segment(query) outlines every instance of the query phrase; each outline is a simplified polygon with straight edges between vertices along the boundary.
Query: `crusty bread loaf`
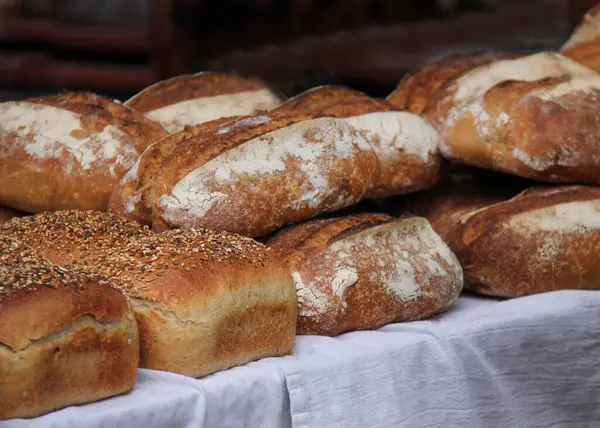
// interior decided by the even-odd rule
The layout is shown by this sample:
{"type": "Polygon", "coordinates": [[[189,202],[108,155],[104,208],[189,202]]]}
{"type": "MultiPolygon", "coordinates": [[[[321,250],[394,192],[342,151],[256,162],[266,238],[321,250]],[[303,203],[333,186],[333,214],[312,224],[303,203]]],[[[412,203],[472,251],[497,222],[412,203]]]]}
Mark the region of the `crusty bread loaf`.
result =
{"type": "Polygon", "coordinates": [[[151,148],[144,153],[139,162],[122,181],[115,193],[111,207],[130,218],[146,218],[155,230],[201,227],[238,233],[247,236],[262,236],[282,226],[351,205],[361,200],[378,177],[378,161],[369,144],[359,132],[341,119],[319,118],[309,114],[281,115],[262,114],[224,123],[205,132],[196,132],[196,128],[188,128],[158,143],[158,149],[151,148]]]}
{"type": "Polygon", "coordinates": [[[588,11],[583,18],[582,22],[579,24],[570,37],[561,48],[561,53],[566,56],[600,73],[600,4],[588,11]]]}
{"type": "Polygon", "coordinates": [[[281,355],[290,351],[294,345],[296,314],[296,296],[292,279],[285,265],[274,257],[266,247],[248,238],[205,230],[171,231],[160,234],[151,233],[145,228],[107,213],[54,212],[31,217],[30,221],[14,220],[0,230],[3,236],[18,236],[42,255],[55,263],[86,265],[103,277],[108,278],[128,297],[133,307],[140,334],[140,367],[169,371],[197,377],[263,357],[281,355]]]}
{"type": "Polygon", "coordinates": [[[113,247],[120,248],[141,236],[151,233],[147,227],[142,227],[138,223],[126,220],[116,215],[101,212],[87,211],[59,211],[42,213],[32,216],[16,218],[5,224],[0,226],[0,235],[18,239],[35,248],[46,258],[54,263],[71,265],[78,264],[90,264],[96,257],[105,255],[113,247]]]}
{"type": "Polygon", "coordinates": [[[157,124],[129,108],[96,95],[72,93],[31,99],[21,102],[8,102],[0,104],[0,204],[13,208],[31,212],[66,209],[87,209],[106,210],[110,194],[121,178],[135,162],[146,147],[166,135],[165,131],[157,124]]]}
{"type": "Polygon", "coordinates": [[[473,69],[445,85],[431,99],[425,115],[442,135],[441,150],[444,156],[454,161],[470,165],[497,170],[533,179],[552,182],[600,183],[600,177],[597,173],[600,165],[600,76],[592,70],[559,54],[546,52],[512,60],[503,60],[473,69]]]}
{"type": "Polygon", "coordinates": [[[467,54],[453,56],[425,66],[413,73],[404,76],[394,91],[387,97],[387,101],[393,105],[417,115],[422,114],[432,96],[448,81],[472,69],[489,64],[498,60],[517,58],[523,55],[505,52],[476,52],[467,54]]]}
{"type": "Polygon", "coordinates": [[[566,186],[554,188],[532,188],[505,202],[499,203],[465,214],[449,235],[448,243],[457,256],[464,268],[466,287],[481,293],[495,296],[512,297],[563,289],[600,289],[600,265],[597,258],[600,253],[600,188],[577,186],[566,186]]]}
{"type": "Polygon", "coordinates": [[[259,80],[251,78],[246,78],[230,74],[215,72],[205,72],[192,75],[184,75],[159,82],[147,88],[126,102],[127,105],[143,113],[149,118],[158,122],[168,131],[172,133],[182,130],[185,126],[198,124],[223,117],[251,114],[258,110],[267,110],[273,108],[281,102],[281,97],[259,80]]]}
{"type": "Polygon", "coordinates": [[[362,132],[378,158],[380,169],[380,174],[375,185],[367,193],[366,197],[382,197],[408,193],[430,187],[440,179],[442,160],[439,151],[439,134],[423,119],[409,112],[398,111],[385,101],[373,99],[359,92],[339,87],[323,86],[308,91],[280,105],[274,112],[291,112],[299,110],[329,117],[343,118],[352,126],[362,132]]]}
{"type": "Polygon", "coordinates": [[[446,241],[451,230],[465,214],[483,207],[510,199],[531,185],[530,182],[502,174],[497,174],[474,170],[464,169],[449,174],[444,182],[432,189],[419,193],[409,201],[406,210],[412,214],[426,218],[437,233],[446,241]]]}
{"type": "Polygon", "coordinates": [[[11,208],[1,207],[0,205],[0,224],[3,224],[11,220],[12,218],[19,217],[26,215],[25,213],[10,209],[11,208]]]}
{"type": "Polygon", "coordinates": [[[135,319],[126,298],[108,284],[107,280],[80,268],[53,265],[21,242],[0,236],[0,419],[34,417],[67,406],[94,401],[129,391],[134,385],[137,372],[139,348],[135,319]]]}
{"type": "Polygon", "coordinates": [[[456,258],[424,218],[414,218],[395,219],[383,214],[363,214],[344,218],[314,221],[286,229],[268,242],[273,252],[285,260],[291,270],[297,289],[299,310],[297,330],[299,334],[337,335],[343,332],[362,329],[375,329],[389,322],[422,319],[447,309],[457,297],[462,288],[462,270],[456,258]]]}

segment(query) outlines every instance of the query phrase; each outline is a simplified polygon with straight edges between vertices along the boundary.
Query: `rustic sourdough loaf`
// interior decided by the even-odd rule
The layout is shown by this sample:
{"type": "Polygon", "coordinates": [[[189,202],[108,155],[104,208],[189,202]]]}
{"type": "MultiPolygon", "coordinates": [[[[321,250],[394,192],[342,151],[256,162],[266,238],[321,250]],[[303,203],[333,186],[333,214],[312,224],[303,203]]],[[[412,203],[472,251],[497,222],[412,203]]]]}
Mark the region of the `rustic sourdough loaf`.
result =
{"type": "Polygon", "coordinates": [[[532,188],[507,201],[492,205],[464,214],[448,236],[448,243],[459,259],[464,269],[466,287],[484,294],[506,297],[512,297],[563,289],[600,289],[600,264],[597,259],[600,252],[600,188],[577,186],[566,186],[553,188],[532,188]]]}
{"type": "Polygon", "coordinates": [[[489,64],[498,60],[517,58],[522,55],[506,52],[475,52],[451,57],[425,66],[413,73],[404,76],[394,91],[387,97],[387,101],[391,104],[414,114],[421,115],[432,97],[446,82],[472,69],[489,64]]]}
{"type": "Polygon", "coordinates": [[[296,296],[292,279],[285,265],[274,257],[266,247],[248,238],[205,230],[171,231],[160,234],[151,233],[146,228],[108,213],[53,212],[34,216],[28,219],[15,219],[0,229],[3,236],[15,235],[38,250],[44,256],[56,263],[88,265],[90,269],[111,280],[130,300],[136,317],[140,336],[140,367],[168,371],[199,377],[262,357],[282,355],[290,351],[294,345],[296,314],[296,296]]]}
{"type": "Polygon", "coordinates": [[[127,105],[143,113],[149,118],[158,122],[168,131],[172,133],[181,130],[188,125],[194,125],[220,118],[239,115],[247,115],[259,110],[267,110],[273,108],[281,102],[280,96],[270,89],[260,80],[216,72],[203,72],[192,75],[184,75],[159,82],[147,88],[126,102],[127,105]]]}
{"type": "Polygon", "coordinates": [[[0,204],[13,208],[31,212],[66,209],[87,209],[106,210],[110,194],[121,178],[135,162],[146,147],[166,135],[165,131],[157,124],[129,108],[96,95],[71,93],[0,104],[0,204]]]}
{"type": "Polygon", "coordinates": [[[365,214],[342,218],[314,221],[285,229],[267,243],[277,255],[285,260],[292,272],[298,295],[298,334],[336,335],[347,331],[377,328],[389,322],[422,319],[447,309],[457,297],[462,288],[462,270],[456,258],[425,219],[417,217],[398,219],[382,214],[365,214]]]}
{"type": "Polygon", "coordinates": [[[0,419],[34,417],[63,407],[102,399],[129,391],[134,385],[137,373],[139,346],[135,319],[126,298],[112,287],[107,279],[78,267],[55,266],[40,256],[31,248],[18,241],[0,236],[0,419]]]}
{"type": "Polygon", "coordinates": [[[367,193],[366,197],[382,197],[408,193],[430,187],[438,181],[441,175],[441,156],[439,152],[439,136],[435,129],[423,119],[413,114],[397,110],[385,101],[373,99],[359,92],[333,86],[324,86],[310,90],[291,99],[276,108],[275,112],[291,112],[300,110],[330,117],[341,118],[361,132],[370,144],[379,161],[380,173],[376,183],[367,193]]]}
{"type": "Polygon", "coordinates": [[[600,3],[586,13],[582,21],[569,38],[561,48],[561,53],[566,56],[598,72],[600,71],[600,3]]]}
{"type": "Polygon", "coordinates": [[[600,184],[600,177],[597,173],[600,165],[600,76],[592,70],[557,53],[546,52],[516,59],[500,60],[471,70],[450,81],[433,96],[424,114],[438,130],[442,136],[441,151],[444,156],[454,161],[470,165],[497,170],[533,179],[552,182],[600,184]]]}
{"type": "Polygon", "coordinates": [[[362,134],[344,120],[305,114],[284,115],[268,113],[224,122],[207,130],[205,126],[191,127],[170,136],[148,149],[116,189],[111,202],[111,210],[132,219],[142,218],[156,230],[202,227],[238,233],[247,236],[263,236],[283,226],[357,203],[373,185],[378,176],[378,160],[362,134]]]}

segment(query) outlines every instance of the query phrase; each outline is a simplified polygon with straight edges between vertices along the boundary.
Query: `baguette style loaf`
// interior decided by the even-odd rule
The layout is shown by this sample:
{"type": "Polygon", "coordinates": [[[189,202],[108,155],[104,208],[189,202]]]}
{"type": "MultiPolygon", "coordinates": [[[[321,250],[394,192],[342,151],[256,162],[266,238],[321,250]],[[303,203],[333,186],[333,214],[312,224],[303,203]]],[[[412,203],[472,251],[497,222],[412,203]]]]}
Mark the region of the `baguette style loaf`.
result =
{"type": "Polygon", "coordinates": [[[199,377],[262,357],[283,355],[291,350],[294,344],[296,316],[296,296],[293,281],[287,268],[263,245],[248,238],[206,230],[170,231],[160,234],[151,233],[146,228],[108,213],[94,213],[54,212],[12,221],[0,230],[3,236],[18,236],[52,262],[73,265],[86,265],[103,278],[109,278],[130,301],[135,313],[140,337],[140,367],[168,371],[190,376],[199,377]]]}
{"type": "Polygon", "coordinates": [[[0,104],[0,204],[29,212],[35,212],[65,209],[83,209],[106,210],[110,195],[122,177],[137,160],[139,156],[148,146],[166,135],[162,127],[129,108],[94,94],[72,93],[0,104]]]}
{"type": "Polygon", "coordinates": [[[517,59],[502,60],[470,70],[448,83],[435,94],[424,114],[442,135],[441,151],[444,156],[456,162],[550,182],[599,184],[600,152],[600,76],[592,70],[557,53],[545,52],[517,59]]]}
{"type": "Polygon", "coordinates": [[[160,123],[168,132],[173,133],[181,130],[186,126],[191,126],[223,117],[251,114],[258,110],[267,110],[276,106],[281,102],[281,98],[261,81],[256,79],[240,77],[235,75],[215,72],[204,72],[192,75],[184,75],[159,82],[147,88],[126,102],[127,105],[144,114],[149,118],[160,123]]]}
{"type": "Polygon", "coordinates": [[[366,197],[383,197],[408,193],[430,187],[440,179],[442,160],[439,150],[439,136],[436,130],[422,118],[408,112],[398,111],[385,101],[373,99],[359,92],[333,86],[324,86],[312,89],[289,100],[278,107],[275,111],[291,113],[298,110],[343,119],[363,134],[371,146],[379,161],[380,173],[376,183],[367,193],[366,197]]]}
{"type": "Polygon", "coordinates": [[[63,407],[99,400],[129,391],[134,385],[137,373],[139,349],[137,327],[131,308],[124,296],[109,285],[107,280],[80,268],[53,265],[23,243],[0,235],[0,419],[35,417],[63,407]]]}
{"type": "Polygon", "coordinates": [[[204,228],[233,232],[252,237],[265,235],[283,226],[351,205],[361,200],[374,183],[379,173],[377,159],[366,139],[354,128],[342,120],[333,118],[317,118],[313,115],[297,114],[289,116],[261,114],[227,122],[207,130],[200,124],[201,133],[194,127],[172,135],[148,149],[116,189],[110,210],[133,219],[143,218],[154,230],[161,231],[171,228],[204,228]]]}
{"type": "Polygon", "coordinates": [[[457,298],[462,288],[462,269],[456,258],[424,218],[395,219],[383,214],[363,214],[343,218],[314,221],[285,229],[269,241],[272,251],[284,260],[292,272],[298,296],[298,334],[334,335],[353,330],[374,329],[391,322],[423,319],[447,309],[457,298]]]}
{"type": "Polygon", "coordinates": [[[433,95],[448,81],[474,68],[486,65],[499,60],[517,58],[522,55],[505,52],[476,52],[451,57],[425,66],[413,73],[404,76],[394,91],[387,97],[387,101],[391,104],[414,114],[421,115],[424,111],[433,95]]]}
{"type": "Polygon", "coordinates": [[[570,37],[561,48],[561,53],[566,56],[600,73],[600,4],[588,11],[581,22],[574,31],[570,37]]]}
{"type": "Polygon", "coordinates": [[[600,251],[600,188],[575,186],[553,188],[532,188],[507,201],[488,206],[465,214],[449,234],[448,243],[459,259],[464,269],[466,287],[483,294],[505,297],[513,297],[564,289],[600,289],[600,265],[598,258],[600,251]]]}

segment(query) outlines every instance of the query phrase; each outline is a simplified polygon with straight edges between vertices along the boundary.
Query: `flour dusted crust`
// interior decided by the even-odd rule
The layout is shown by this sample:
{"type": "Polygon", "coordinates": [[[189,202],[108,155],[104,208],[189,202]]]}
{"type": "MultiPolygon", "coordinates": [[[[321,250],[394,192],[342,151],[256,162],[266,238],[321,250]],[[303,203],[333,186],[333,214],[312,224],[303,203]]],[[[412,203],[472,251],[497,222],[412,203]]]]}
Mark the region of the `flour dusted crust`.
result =
{"type": "Polygon", "coordinates": [[[512,297],[564,289],[598,289],[600,282],[600,266],[597,259],[600,249],[600,189],[581,186],[566,186],[554,188],[532,188],[505,202],[499,203],[465,214],[448,238],[449,245],[457,256],[464,268],[466,287],[484,294],[506,297],[512,297]]]}
{"type": "Polygon", "coordinates": [[[359,92],[341,87],[324,86],[312,89],[289,100],[277,108],[276,112],[293,110],[309,111],[320,115],[345,119],[352,126],[363,133],[378,158],[380,169],[380,175],[374,187],[368,191],[367,197],[383,197],[408,193],[430,187],[440,179],[442,172],[442,160],[439,151],[439,136],[436,130],[425,120],[413,114],[397,110],[385,101],[373,99],[359,92]]]}
{"type": "Polygon", "coordinates": [[[561,53],[566,56],[596,71],[600,71],[600,5],[597,5],[586,13],[582,21],[574,31],[570,37],[561,48],[561,53]]]}
{"type": "Polygon", "coordinates": [[[499,60],[517,58],[522,55],[506,52],[476,52],[451,57],[425,66],[416,72],[404,76],[394,91],[387,97],[387,101],[391,104],[414,114],[421,115],[432,97],[445,83],[462,74],[477,67],[483,66],[499,60]]]}
{"type": "Polygon", "coordinates": [[[436,93],[425,114],[442,136],[441,150],[443,155],[452,160],[474,166],[493,169],[543,181],[560,182],[599,183],[598,168],[600,164],[599,140],[600,134],[600,77],[594,71],[559,54],[546,52],[512,60],[500,60],[465,73],[436,93]]]}
{"type": "MultiPolygon", "coordinates": [[[[262,236],[286,224],[297,222],[320,214],[349,206],[361,200],[378,175],[377,158],[362,135],[344,121],[332,118],[316,118],[312,115],[293,115],[289,116],[261,114],[223,123],[207,132],[196,132],[192,127],[170,137],[171,142],[163,141],[162,145],[169,148],[165,157],[161,151],[152,154],[160,159],[161,168],[144,182],[133,177],[131,183],[136,183],[141,192],[121,193],[114,197],[124,201],[114,205],[127,206],[131,197],[142,202],[144,214],[154,230],[201,227],[238,233],[248,236],[262,236]]],[[[138,177],[145,169],[145,165],[154,162],[153,158],[143,156],[137,170],[138,177]]]]}
{"type": "Polygon", "coordinates": [[[84,268],[55,266],[30,247],[17,240],[0,235],[0,403],[0,419],[35,417],[66,406],[95,401],[129,391],[135,383],[139,352],[137,328],[131,308],[124,296],[112,287],[109,280],[84,268]]]}
{"type": "Polygon", "coordinates": [[[424,218],[394,219],[384,214],[362,214],[343,218],[314,221],[286,229],[269,241],[269,245],[276,254],[285,260],[292,272],[298,295],[298,334],[336,335],[346,331],[377,328],[390,322],[422,319],[447,309],[457,297],[462,288],[462,270],[456,258],[424,218]]]}
{"type": "Polygon", "coordinates": [[[110,194],[123,175],[135,162],[146,147],[166,135],[160,126],[127,107],[95,95],[73,93],[0,104],[0,203],[9,207],[31,212],[64,209],[87,209],[106,210],[110,194]]]}
{"type": "Polygon", "coordinates": [[[251,114],[258,110],[268,110],[275,107],[281,103],[281,97],[274,92],[258,79],[247,78],[229,74],[214,72],[203,72],[197,74],[180,76],[159,82],[147,88],[126,102],[127,105],[143,113],[149,118],[158,122],[170,133],[180,131],[185,127],[210,121],[223,117],[251,114]]]}

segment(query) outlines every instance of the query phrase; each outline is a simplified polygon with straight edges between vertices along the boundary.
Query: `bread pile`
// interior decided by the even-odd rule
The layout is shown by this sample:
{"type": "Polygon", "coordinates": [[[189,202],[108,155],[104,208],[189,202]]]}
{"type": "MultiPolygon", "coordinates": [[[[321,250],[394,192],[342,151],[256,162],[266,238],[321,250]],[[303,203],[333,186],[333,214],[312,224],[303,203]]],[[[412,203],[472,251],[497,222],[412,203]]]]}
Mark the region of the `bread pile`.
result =
{"type": "Polygon", "coordinates": [[[405,77],[385,101],[336,85],[318,87],[286,100],[259,80],[212,72],[174,78],[153,85],[123,104],[90,94],[68,94],[0,104],[0,201],[2,218],[13,219],[0,226],[0,366],[1,418],[30,417],[72,404],[88,402],[128,391],[134,383],[136,366],[198,377],[264,357],[291,353],[296,334],[336,335],[355,330],[375,329],[387,323],[424,319],[449,309],[464,287],[485,295],[512,297],[568,288],[595,289],[600,288],[600,187],[600,96],[600,78],[593,70],[559,53],[547,52],[530,55],[499,52],[471,54],[439,61],[405,77]],[[399,200],[407,201],[408,211],[396,209],[399,200]]]}

